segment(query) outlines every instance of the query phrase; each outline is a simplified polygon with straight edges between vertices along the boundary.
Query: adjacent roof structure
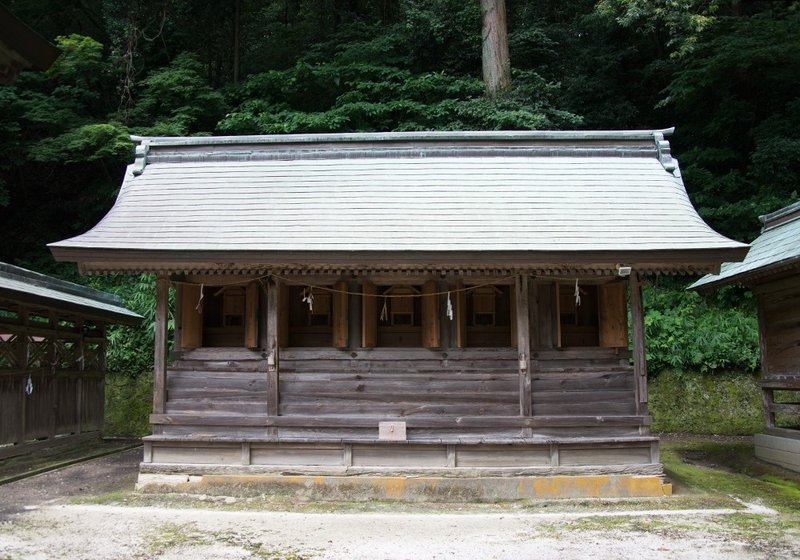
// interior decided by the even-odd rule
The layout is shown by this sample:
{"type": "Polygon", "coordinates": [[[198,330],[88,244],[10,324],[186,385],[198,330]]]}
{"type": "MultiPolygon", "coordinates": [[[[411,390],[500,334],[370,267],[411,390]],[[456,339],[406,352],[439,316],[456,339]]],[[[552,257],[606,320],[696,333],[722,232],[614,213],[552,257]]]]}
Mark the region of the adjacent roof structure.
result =
{"type": "Polygon", "coordinates": [[[87,317],[119,324],[137,325],[143,320],[141,316],[123,307],[120,298],[114,295],[34,272],[29,270],[0,262],[0,298],[12,300],[18,302],[71,312],[87,317]]]}
{"type": "Polygon", "coordinates": [[[727,263],[723,264],[719,274],[705,276],[689,287],[695,289],[708,289],[739,282],[747,283],[763,276],[776,274],[796,268],[800,268],[800,201],[772,213],[758,217],[763,225],[761,234],[752,244],[751,248],[743,262],[727,263]]]}
{"type": "Polygon", "coordinates": [[[0,3],[0,84],[11,84],[15,82],[18,72],[25,69],[46,70],[53,63],[61,52],[15,16],[4,6],[0,3]]]}
{"type": "Polygon", "coordinates": [[[622,263],[663,271],[712,271],[723,261],[742,259],[748,247],[711,231],[694,210],[664,136],[672,130],[653,131],[535,132],[441,132],[177,138],[137,138],[137,159],[128,169],[116,204],[99,224],[85,234],[49,245],[58,260],[78,261],[83,272],[122,270],[218,270],[239,262],[255,267],[383,263],[424,265],[483,262],[522,267],[565,262],[604,267],[622,263]]]}

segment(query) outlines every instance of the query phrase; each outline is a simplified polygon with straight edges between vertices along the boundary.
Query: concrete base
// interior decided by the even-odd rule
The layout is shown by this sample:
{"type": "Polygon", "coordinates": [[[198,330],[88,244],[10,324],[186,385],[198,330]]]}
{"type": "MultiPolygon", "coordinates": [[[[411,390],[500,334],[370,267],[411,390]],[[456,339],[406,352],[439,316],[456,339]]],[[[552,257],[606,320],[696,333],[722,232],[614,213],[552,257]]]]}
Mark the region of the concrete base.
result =
{"type": "Polygon", "coordinates": [[[671,496],[672,485],[664,482],[662,477],[654,475],[612,475],[460,478],[429,476],[340,476],[308,475],[218,475],[154,474],[140,473],[137,485],[138,490],[159,490],[167,487],[173,490],[200,491],[207,487],[230,487],[237,492],[250,491],[308,501],[358,501],[381,500],[412,502],[491,502],[527,499],[656,497],[671,496]]]}
{"type": "Polygon", "coordinates": [[[755,453],[756,457],[764,461],[775,464],[794,471],[800,472],[800,440],[795,437],[782,437],[774,435],[764,434],[758,434],[754,435],[755,453]]]}

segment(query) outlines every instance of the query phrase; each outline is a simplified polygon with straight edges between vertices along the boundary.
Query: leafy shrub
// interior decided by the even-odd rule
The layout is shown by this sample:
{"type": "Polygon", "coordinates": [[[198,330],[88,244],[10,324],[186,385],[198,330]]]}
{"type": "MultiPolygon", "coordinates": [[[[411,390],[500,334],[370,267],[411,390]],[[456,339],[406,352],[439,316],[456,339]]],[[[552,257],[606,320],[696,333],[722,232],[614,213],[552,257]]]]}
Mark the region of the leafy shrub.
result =
{"type": "Polygon", "coordinates": [[[759,363],[759,346],[757,318],[751,300],[735,306],[727,303],[716,304],[709,298],[705,298],[696,293],[675,288],[650,287],[645,290],[645,320],[648,368],[652,375],[657,375],[660,371],[668,368],[680,371],[695,371],[707,373],[729,370],[739,370],[745,372],[755,372],[759,363]]]}

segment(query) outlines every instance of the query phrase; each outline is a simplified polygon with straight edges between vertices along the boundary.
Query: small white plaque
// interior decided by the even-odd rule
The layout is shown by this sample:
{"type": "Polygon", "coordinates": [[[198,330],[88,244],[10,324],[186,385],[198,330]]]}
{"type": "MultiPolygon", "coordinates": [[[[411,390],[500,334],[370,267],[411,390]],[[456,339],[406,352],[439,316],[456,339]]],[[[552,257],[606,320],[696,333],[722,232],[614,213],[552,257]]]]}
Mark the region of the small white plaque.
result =
{"type": "Polygon", "coordinates": [[[379,422],[379,440],[400,441],[406,441],[406,422],[379,422]]]}

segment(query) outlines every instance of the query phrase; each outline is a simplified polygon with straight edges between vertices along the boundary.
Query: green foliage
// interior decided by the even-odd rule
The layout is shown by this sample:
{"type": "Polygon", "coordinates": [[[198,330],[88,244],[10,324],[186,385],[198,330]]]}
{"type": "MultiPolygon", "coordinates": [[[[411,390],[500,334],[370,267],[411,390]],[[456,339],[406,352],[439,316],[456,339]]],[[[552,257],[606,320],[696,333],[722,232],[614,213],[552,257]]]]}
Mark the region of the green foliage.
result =
{"type": "Polygon", "coordinates": [[[56,137],[44,139],[30,149],[29,156],[32,161],[47,162],[59,161],[67,163],[90,162],[100,160],[119,161],[131,153],[133,145],[130,139],[128,130],[117,123],[99,123],[84,125],[68,131],[56,137]]]}
{"type": "Polygon", "coordinates": [[[141,437],[151,433],[149,421],[149,415],[152,410],[152,386],[153,378],[151,370],[134,377],[111,373],[106,376],[105,383],[105,416],[104,435],[120,437],[141,437]]]}
{"type": "Polygon", "coordinates": [[[212,130],[219,119],[224,113],[224,97],[220,92],[211,88],[202,76],[203,70],[195,56],[190,53],[181,53],[167,67],[158,69],[140,82],[138,100],[130,116],[131,124],[145,127],[137,129],[139,133],[149,135],[155,134],[184,135],[212,130]]]}
{"type": "Polygon", "coordinates": [[[649,382],[649,411],[653,419],[652,429],[656,432],[731,435],[749,435],[763,430],[760,392],[755,375],[725,372],[707,376],[696,372],[665,370],[649,382]]]}
{"type": "Polygon", "coordinates": [[[241,99],[238,109],[228,114],[218,125],[218,131],[229,134],[410,130],[527,129],[573,126],[581,121],[576,115],[554,107],[559,85],[546,82],[534,72],[518,72],[515,77],[515,86],[509,95],[494,102],[483,97],[483,84],[479,80],[438,72],[415,74],[408,70],[361,63],[341,65],[332,63],[315,65],[298,64],[296,68],[251,76],[234,95],[241,99]]]}
{"type": "Polygon", "coordinates": [[[645,321],[648,369],[654,376],[664,369],[710,373],[727,370],[755,371],[759,363],[759,348],[757,319],[752,305],[743,305],[739,307],[718,306],[694,292],[677,289],[651,287],[645,290],[645,321]]]}

